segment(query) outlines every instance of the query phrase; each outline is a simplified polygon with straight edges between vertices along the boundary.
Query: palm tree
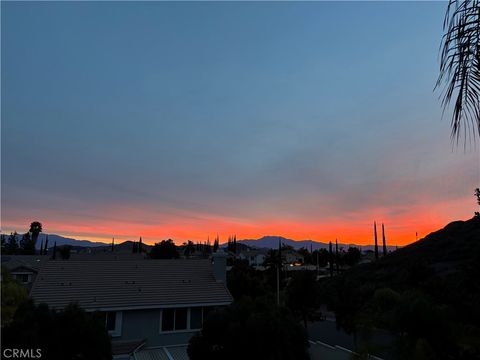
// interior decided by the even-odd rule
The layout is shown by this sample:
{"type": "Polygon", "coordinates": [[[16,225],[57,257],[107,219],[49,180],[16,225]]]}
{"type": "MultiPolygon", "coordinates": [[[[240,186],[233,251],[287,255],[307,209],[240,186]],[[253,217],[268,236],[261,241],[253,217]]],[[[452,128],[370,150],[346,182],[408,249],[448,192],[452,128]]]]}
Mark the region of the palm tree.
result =
{"type": "Polygon", "coordinates": [[[35,221],[31,223],[29,231],[32,235],[32,240],[35,247],[35,245],[39,235],[42,231],[42,225],[40,222],[36,221],[35,221]]]}
{"type": "Polygon", "coordinates": [[[441,97],[444,111],[448,108],[450,101],[454,102],[451,124],[452,134],[452,140],[457,143],[462,134],[465,138],[465,145],[467,137],[475,140],[477,135],[480,136],[480,0],[449,0],[448,6],[443,25],[445,33],[442,40],[440,56],[440,73],[435,88],[443,87],[441,97]]]}

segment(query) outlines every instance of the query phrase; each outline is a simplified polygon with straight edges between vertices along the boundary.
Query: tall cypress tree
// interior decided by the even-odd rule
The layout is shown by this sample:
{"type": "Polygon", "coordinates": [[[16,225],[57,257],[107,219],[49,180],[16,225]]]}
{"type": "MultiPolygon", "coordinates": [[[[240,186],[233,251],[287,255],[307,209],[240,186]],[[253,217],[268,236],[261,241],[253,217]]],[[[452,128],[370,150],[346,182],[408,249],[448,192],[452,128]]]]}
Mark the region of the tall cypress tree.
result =
{"type": "Polygon", "coordinates": [[[386,256],[387,254],[386,240],[385,235],[384,229],[384,225],[382,222],[382,231],[383,247],[383,256],[386,256]]]}
{"type": "Polygon", "coordinates": [[[44,247],[43,255],[47,255],[48,251],[48,233],[46,236],[45,246],[44,247]]]}
{"type": "Polygon", "coordinates": [[[330,240],[329,245],[329,261],[330,277],[333,277],[333,256],[332,243],[330,240]]]}
{"type": "Polygon", "coordinates": [[[377,233],[376,223],[374,220],[374,233],[375,249],[375,259],[378,260],[379,256],[378,246],[377,233]]]}
{"type": "Polygon", "coordinates": [[[142,253],[143,251],[143,245],[142,238],[141,236],[139,240],[137,252],[142,253]]]}
{"type": "Polygon", "coordinates": [[[335,255],[336,271],[338,275],[339,273],[339,260],[338,245],[338,241],[336,238],[335,247],[335,255]]]}

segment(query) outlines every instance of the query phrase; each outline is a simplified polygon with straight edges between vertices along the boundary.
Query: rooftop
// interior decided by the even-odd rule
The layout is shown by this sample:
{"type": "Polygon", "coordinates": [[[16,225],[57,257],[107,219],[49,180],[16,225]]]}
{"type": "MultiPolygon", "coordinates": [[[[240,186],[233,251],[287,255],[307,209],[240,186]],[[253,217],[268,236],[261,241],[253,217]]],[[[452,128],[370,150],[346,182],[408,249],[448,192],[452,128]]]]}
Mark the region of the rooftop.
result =
{"type": "Polygon", "coordinates": [[[232,298],[226,287],[225,283],[216,281],[210,260],[183,259],[169,260],[153,260],[81,261],[72,259],[67,261],[57,260],[47,261],[41,269],[31,291],[31,295],[37,303],[46,303],[53,308],[62,308],[72,302],[76,302],[82,307],[88,310],[104,310],[144,308],[156,308],[170,306],[202,304],[218,305],[231,303],[232,298]]]}

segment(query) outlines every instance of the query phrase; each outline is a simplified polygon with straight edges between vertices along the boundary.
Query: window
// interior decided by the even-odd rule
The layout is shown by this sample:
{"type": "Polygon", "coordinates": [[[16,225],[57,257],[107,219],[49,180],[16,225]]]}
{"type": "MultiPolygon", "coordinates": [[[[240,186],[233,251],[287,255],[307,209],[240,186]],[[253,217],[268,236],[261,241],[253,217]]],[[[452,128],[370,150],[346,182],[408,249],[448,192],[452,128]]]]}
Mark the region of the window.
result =
{"type": "Polygon", "coordinates": [[[202,308],[200,307],[190,308],[190,329],[201,329],[202,325],[202,308]]]}
{"type": "Polygon", "coordinates": [[[192,330],[196,330],[201,329],[204,320],[209,312],[215,309],[215,307],[194,307],[190,308],[172,308],[162,309],[160,312],[160,331],[163,332],[177,331],[192,330]]]}
{"type": "Polygon", "coordinates": [[[106,312],[101,312],[100,314],[104,320],[105,321],[105,325],[108,332],[112,337],[121,336],[122,321],[123,313],[120,311],[110,311],[106,312]]]}
{"type": "Polygon", "coordinates": [[[116,312],[107,312],[106,315],[106,327],[108,331],[114,331],[116,326],[116,312]]]}
{"type": "Polygon", "coordinates": [[[26,284],[30,282],[30,275],[28,274],[14,274],[15,279],[24,284],[26,284]]]}
{"type": "Polygon", "coordinates": [[[175,330],[183,330],[187,329],[187,308],[179,308],[175,310],[175,330]]]}
{"type": "Polygon", "coordinates": [[[166,309],[162,310],[162,331],[174,331],[174,327],[175,309],[166,309]]]}

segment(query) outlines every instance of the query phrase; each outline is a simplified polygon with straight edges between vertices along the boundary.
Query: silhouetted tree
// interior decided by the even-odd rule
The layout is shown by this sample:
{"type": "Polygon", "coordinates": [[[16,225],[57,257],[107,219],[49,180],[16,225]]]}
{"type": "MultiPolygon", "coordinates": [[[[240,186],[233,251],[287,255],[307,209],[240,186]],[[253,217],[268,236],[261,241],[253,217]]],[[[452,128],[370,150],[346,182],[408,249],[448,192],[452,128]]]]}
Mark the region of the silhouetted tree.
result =
{"type": "Polygon", "coordinates": [[[382,235],[383,251],[383,256],[386,256],[387,254],[386,238],[385,237],[384,225],[382,222],[382,235]]]}
{"type": "MultiPolygon", "coordinates": [[[[477,203],[480,207],[480,188],[476,188],[475,191],[475,195],[477,202],[477,203]]],[[[475,216],[480,217],[480,212],[475,212],[475,216]]]]}
{"type": "Polygon", "coordinates": [[[189,240],[187,243],[184,243],[185,248],[184,250],[184,254],[187,258],[188,257],[195,252],[195,247],[192,241],[189,240]]]}
{"type": "Polygon", "coordinates": [[[73,248],[69,245],[63,245],[58,248],[58,252],[59,252],[62,259],[64,260],[68,260],[70,258],[71,252],[71,248],[73,248]]]}
{"type": "Polygon", "coordinates": [[[249,266],[247,260],[237,260],[232,267],[230,271],[227,272],[227,285],[230,292],[236,301],[237,300],[246,296],[253,298],[265,295],[266,293],[266,288],[263,279],[263,272],[256,270],[249,266]]]}
{"type": "Polygon", "coordinates": [[[330,240],[329,245],[329,263],[330,277],[333,277],[333,269],[334,271],[333,264],[333,259],[334,259],[332,247],[332,243],[330,240]]]}
{"type": "Polygon", "coordinates": [[[375,259],[378,260],[379,256],[378,244],[377,233],[376,222],[374,222],[374,243],[375,241],[374,247],[375,255],[375,259]]]}
{"type": "Polygon", "coordinates": [[[310,271],[298,271],[293,274],[285,290],[286,294],[286,305],[295,313],[301,316],[304,323],[305,329],[307,326],[307,321],[311,315],[320,305],[320,291],[319,286],[315,278],[315,274],[310,271]]]}
{"type": "Polygon", "coordinates": [[[17,310],[12,321],[2,329],[2,348],[41,349],[41,357],[50,360],[80,359],[99,360],[112,360],[110,337],[105,326],[105,317],[97,313],[87,313],[76,305],[69,305],[62,311],[50,310],[46,304],[35,305],[32,300],[22,304],[17,310]]]}
{"type": "Polygon", "coordinates": [[[451,123],[452,137],[457,143],[461,133],[467,138],[467,130],[473,132],[474,140],[480,133],[480,5],[479,0],[450,0],[448,6],[444,21],[444,29],[445,33],[442,44],[439,76],[436,84],[436,88],[444,84],[442,91],[442,105],[445,111],[453,99],[454,103],[451,123]]]}
{"type": "Polygon", "coordinates": [[[308,339],[306,333],[299,323],[293,318],[287,309],[273,306],[269,303],[263,301],[244,298],[241,301],[236,301],[231,305],[223,309],[211,312],[205,321],[201,332],[191,338],[187,350],[190,360],[228,360],[305,360],[309,359],[308,349],[308,339]]]}
{"type": "Polygon", "coordinates": [[[18,254],[19,252],[19,247],[17,239],[18,235],[16,231],[10,234],[5,245],[5,254],[9,254],[11,255],[18,254]]]}
{"type": "Polygon", "coordinates": [[[156,243],[152,248],[149,255],[152,259],[174,259],[179,258],[179,254],[173,240],[169,239],[168,240],[164,240],[159,243],[156,243]]]}
{"type": "Polygon", "coordinates": [[[33,242],[33,247],[35,250],[35,246],[39,236],[39,234],[43,231],[41,222],[35,221],[31,223],[30,226],[29,232],[31,233],[31,238],[33,242]]]}
{"type": "Polygon", "coordinates": [[[352,266],[356,264],[360,261],[361,257],[361,252],[358,248],[354,247],[349,247],[347,251],[344,256],[344,260],[347,265],[352,266]]]}
{"type": "Polygon", "coordinates": [[[29,232],[28,232],[24,234],[23,234],[22,238],[20,241],[20,252],[25,255],[35,255],[35,243],[33,239],[31,237],[29,232]]]}
{"type": "Polygon", "coordinates": [[[217,237],[214,241],[213,248],[213,252],[217,252],[217,251],[219,247],[219,241],[217,237]]]}
{"type": "Polygon", "coordinates": [[[6,251],[6,244],[7,244],[6,240],[6,236],[3,234],[0,235],[1,246],[1,250],[4,255],[6,251]]]}
{"type": "Polygon", "coordinates": [[[48,233],[46,236],[45,246],[44,247],[43,255],[47,255],[48,253],[48,233]]]}
{"type": "Polygon", "coordinates": [[[143,246],[142,237],[140,237],[138,245],[138,252],[141,253],[143,252],[143,246]]]}

